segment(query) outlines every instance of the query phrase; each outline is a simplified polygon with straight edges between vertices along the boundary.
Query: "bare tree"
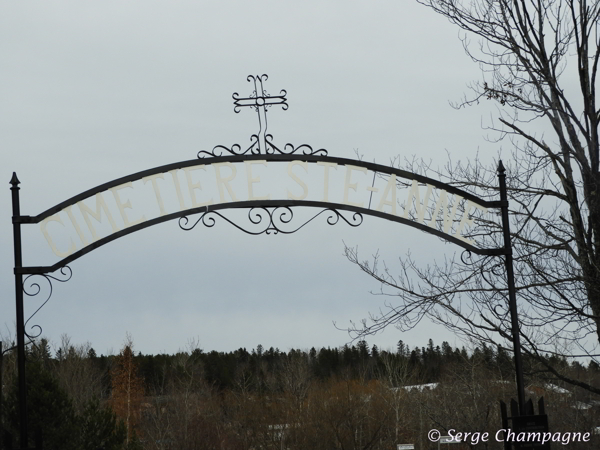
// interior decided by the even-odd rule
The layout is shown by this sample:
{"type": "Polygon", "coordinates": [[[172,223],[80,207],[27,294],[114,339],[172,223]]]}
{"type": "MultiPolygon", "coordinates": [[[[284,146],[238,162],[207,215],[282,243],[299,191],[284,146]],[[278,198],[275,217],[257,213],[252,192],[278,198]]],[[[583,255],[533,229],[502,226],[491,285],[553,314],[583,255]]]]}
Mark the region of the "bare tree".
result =
{"type": "Polygon", "coordinates": [[[314,385],[309,394],[311,406],[311,410],[303,431],[307,436],[307,442],[313,442],[312,446],[303,448],[369,450],[380,448],[389,448],[390,444],[379,446],[389,440],[392,428],[390,421],[390,410],[384,398],[388,390],[375,380],[365,383],[355,380],[343,380],[337,381],[331,380],[324,383],[314,385]]]}
{"type": "Polygon", "coordinates": [[[282,358],[277,369],[278,386],[282,392],[289,394],[295,399],[295,404],[297,408],[301,408],[303,401],[306,397],[312,380],[312,375],[307,353],[298,351],[290,350],[289,354],[282,358]]]}
{"type": "MultiPolygon", "coordinates": [[[[499,140],[508,139],[513,149],[507,169],[512,238],[523,351],[542,365],[542,373],[599,394],[600,386],[570,375],[552,362],[550,356],[591,359],[598,363],[597,347],[600,340],[600,185],[598,128],[600,113],[596,105],[596,85],[600,48],[600,2],[583,0],[417,0],[448,19],[464,31],[463,44],[467,53],[482,68],[482,79],[471,84],[471,92],[457,107],[463,107],[487,100],[497,102],[498,118],[488,128],[499,140]],[[469,45],[472,37],[478,38],[479,46],[469,45]]],[[[347,258],[383,284],[383,293],[397,297],[386,310],[355,330],[360,335],[375,332],[391,324],[404,330],[415,326],[425,315],[470,339],[508,348],[512,347],[505,277],[501,258],[486,256],[454,257],[423,268],[409,255],[402,259],[398,276],[376,258],[365,262],[353,248],[346,248],[347,258]]],[[[449,162],[444,169],[433,169],[424,164],[407,162],[401,165],[407,170],[429,174],[485,198],[498,200],[496,164],[488,167],[475,159],[465,164],[449,162]]],[[[472,237],[479,247],[503,247],[500,222],[482,216],[475,219],[478,225],[472,237]]]]}
{"type": "Polygon", "coordinates": [[[378,377],[390,393],[383,398],[388,404],[394,416],[394,438],[395,442],[399,442],[401,428],[404,424],[407,409],[405,399],[406,392],[402,387],[407,384],[410,374],[408,359],[400,355],[394,355],[387,352],[382,352],[381,359],[383,368],[378,377]]]}
{"type": "Polygon", "coordinates": [[[75,410],[78,414],[82,413],[88,403],[93,399],[102,397],[102,372],[97,368],[89,357],[89,353],[92,348],[90,342],[80,345],[72,345],[70,337],[65,334],[61,335],[61,343],[57,352],[57,364],[54,365],[54,375],[59,383],[60,387],[67,393],[73,402],[75,410]]]}

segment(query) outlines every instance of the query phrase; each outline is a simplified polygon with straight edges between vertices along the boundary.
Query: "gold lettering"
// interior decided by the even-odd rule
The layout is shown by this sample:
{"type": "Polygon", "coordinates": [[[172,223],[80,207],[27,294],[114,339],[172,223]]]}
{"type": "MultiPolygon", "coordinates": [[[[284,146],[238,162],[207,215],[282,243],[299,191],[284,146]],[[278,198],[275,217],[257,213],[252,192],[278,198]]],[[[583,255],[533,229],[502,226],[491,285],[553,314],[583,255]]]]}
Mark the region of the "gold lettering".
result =
{"type": "Polygon", "coordinates": [[[267,161],[263,160],[257,161],[245,161],[246,172],[247,176],[248,190],[248,200],[270,200],[270,194],[263,196],[255,197],[253,191],[253,184],[260,182],[260,176],[253,178],[252,175],[252,165],[259,165],[257,164],[263,165],[267,168],[267,161]]]}
{"type": "Polygon", "coordinates": [[[458,227],[454,235],[457,238],[469,244],[473,245],[474,241],[462,235],[463,230],[466,225],[472,226],[474,223],[473,217],[469,217],[469,212],[472,207],[475,207],[475,209],[479,209],[483,214],[487,213],[487,208],[481,206],[476,204],[469,200],[468,200],[465,207],[464,212],[458,227]]]}
{"type": "Polygon", "coordinates": [[[96,209],[95,213],[82,201],[78,202],[77,205],[92,235],[92,243],[99,239],[98,238],[96,231],[89,217],[90,214],[97,222],[101,223],[102,219],[102,210],[104,211],[112,228],[113,232],[118,232],[119,230],[100,192],[95,195],[96,203],[96,209]]]}
{"type": "Polygon", "coordinates": [[[288,188],[287,193],[288,199],[301,200],[305,199],[308,195],[308,188],[305,182],[296,176],[293,172],[293,167],[297,165],[301,167],[308,173],[308,166],[307,162],[299,161],[291,161],[288,165],[287,171],[289,176],[303,189],[303,193],[299,196],[294,195],[288,188]]]}
{"type": "Polygon", "coordinates": [[[86,240],[84,235],[72,212],[72,205],[71,205],[64,209],[65,210],[79,237],[83,245],[83,246],[87,246],[88,244],[87,240],[86,240]]]}
{"type": "Polygon", "coordinates": [[[396,175],[392,174],[389,179],[380,201],[376,209],[379,211],[383,211],[383,206],[387,205],[392,207],[392,214],[396,215],[397,196],[396,195],[396,175]],[[390,191],[392,194],[392,199],[387,201],[387,198],[390,191]]]}
{"type": "MultiPolygon", "coordinates": [[[[180,169],[175,169],[167,172],[171,174],[175,187],[177,196],[179,203],[180,207],[180,211],[186,210],[184,200],[182,194],[178,176],[177,175],[177,171],[180,169]]],[[[189,187],[190,180],[186,173],[186,177],[188,177],[188,185],[189,187]]],[[[193,195],[192,198],[194,198],[193,195]]]]}
{"type": "Polygon", "coordinates": [[[366,174],[369,170],[367,168],[349,165],[346,165],[346,174],[344,186],[344,192],[343,203],[353,206],[362,207],[365,202],[358,203],[350,202],[348,198],[350,189],[357,191],[358,183],[350,183],[352,172],[353,170],[362,172],[366,174]]]}
{"type": "Polygon", "coordinates": [[[151,181],[152,185],[160,212],[159,216],[163,216],[166,215],[166,212],[161,194],[156,180],[159,178],[164,180],[163,173],[157,174],[145,177],[142,180],[145,185],[149,181],[151,181]]]}
{"type": "Polygon", "coordinates": [[[336,163],[332,163],[328,162],[318,161],[317,164],[324,167],[324,194],[323,199],[322,201],[326,202],[330,201],[328,200],[329,186],[329,169],[333,167],[336,171],[338,166],[336,163]]]}
{"type": "Polygon", "coordinates": [[[219,192],[221,202],[225,202],[224,187],[227,191],[231,197],[232,201],[238,201],[229,183],[235,178],[237,172],[235,167],[233,164],[226,162],[228,163],[222,163],[212,164],[215,170],[217,185],[219,192]],[[228,167],[231,171],[230,176],[226,178],[222,178],[220,171],[221,167],[228,167]]]}
{"type": "Polygon", "coordinates": [[[64,226],[64,225],[58,214],[45,218],[40,224],[40,227],[43,234],[50,246],[53,252],[59,257],[64,258],[75,252],[77,248],[75,244],[71,238],[70,240],[70,245],[69,249],[65,252],[61,252],[57,247],[50,235],[47,229],[48,222],[57,222],[64,226]]]}
{"type": "MultiPolygon", "coordinates": [[[[184,170],[186,177],[188,185],[190,195],[192,202],[192,207],[200,207],[209,205],[213,203],[213,199],[208,200],[207,202],[199,203],[197,202],[195,194],[195,189],[202,190],[200,182],[192,183],[191,172],[198,170],[202,170],[206,171],[206,167],[203,165],[198,166],[188,167],[187,166],[184,170]]],[[[182,204],[181,198],[179,203],[182,204]]]]}
{"type": "Polygon", "coordinates": [[[126,209],[133,209],[130,199],[123,204],[121,200],[118,191],[127,188],[132,188],[133,190],[132,182],[129,182],[122,185],[117,186],[109,189],[112,193],[119,210],[124,223],[124,228],[127,228],[145,221],[146,219],[144,215],[139,219],[135,221],[130,222],[127,216],[126,209]]]}
{"type": "Polygon", "coordinates": [[[448,215],[448,199],[446,190],[441,190],[440,195],[436,204],[429,226],[435,228],[438,217],[441,212],[442,216],[443,224],[443,229],[444,233],[449,233],[456,213],[457,207],[462,198],[461,196],[457,195],[454,196],[454,203],[452,207],[451,211],[448,215]]]}
{"type": "Polygon", "coordinates": [[[417,215],[417,223],[423,223],[424,217],[431,194],[433,187],[432,185],[427,184],[427,189],[423,204],[422,205],[420,201],[419,190],[419,186],[417,180],[412,180],[412,185],[406,203],[403,217],[408,219],[409,212],[413,206],[413,200],[414,198],[415,211],[417,215]]]}

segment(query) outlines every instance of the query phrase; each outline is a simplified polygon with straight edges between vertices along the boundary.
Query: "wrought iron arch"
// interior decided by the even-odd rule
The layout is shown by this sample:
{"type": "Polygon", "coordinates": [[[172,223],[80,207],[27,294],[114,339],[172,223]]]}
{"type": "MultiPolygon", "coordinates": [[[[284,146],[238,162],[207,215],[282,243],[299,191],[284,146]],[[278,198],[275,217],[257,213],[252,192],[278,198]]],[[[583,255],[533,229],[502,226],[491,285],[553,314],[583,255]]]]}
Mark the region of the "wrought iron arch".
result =
{"type": "MultiPolygon", "coordinates": [[[[116,239],[148,227],[171,220],[184,218],[196,214],[201,214],[205,225],[209,217],[218,215],[242,231],[245,227],[236,225],[217,212],[228,209],[247,209],[251,212],[261,208],[268,209],[286,208],[293,218],[292,207],[313,207],[321,210],[309,222],[326,211],[335,212],[337,218],[345,218],[339,211],[353,212],[362,224],[362,215],[368,215],[396,222],[422,230],[460,246],[471,252],[486,255],[504,255],[504,248],[479,248],[464,241],[429,226],[401,216],[388,214],[369,207],[359,207],[341,203],[304,200],[254,200],[220,203],[208,206],[196,207],[163,215],[131,226],[99,239],[50,266],[15,267],[15,272],[21,274],[46,274],[54,272],[90,252],[116,239]]],[[[392,167],[357,160],[311,154],[304,155],[288,154],[244,154],[194,159],[169,164],[142,171],[104,183],[70,198],[35,216],[20,215],[14,218],[14,224],[38,224],[85,199],[133,181],[137,181],[150,176],[195,166],[201,162],[204,166],[227,163],[239,163],[248,161],[325,163],[363,168],[381,175],[393,175],[400,179],[415,180],[420,184],[434,186],[488,208],[499,208],[502,202],[485,200],[468,192],[431,178],[392,167]]],[[[273,222],[263,232],[288,234],[303,228],[304,224],[292,230],[278,229],[273,222]]],[[[185,230],[187,221],[179,221],[185,230]]],[[[352,221],[344,219],[349,225],[356,226],[352,221]]]]}
{"type": "MultiPolygon", "coordinates": [[[[285,111],[288,107],[285,89],[275,96],[269,95],[263,85],[268,76],[251,76],[247,79],[254,84],[254,90],[249,97],[240,97],[238,93],[233,94],[235,113],[240,112],[242,107],[250,107],[259,114],[259,133],[251,135],[251,145],[244,150],[238,143],[229,147],[218,145],[211,151],[199,151],[196,159],[177,162],[142,171],[110,181],[76,195],[34,216],[20,214],[19,181],[15,172],[11,181],[13,211],[12,218],[14,238],[16,304],[17,308],[17,337],[21,426],[21,442],[27,442],[27,416],[25,406],[25,336],[35,339],[35,335],[26,333],[23,312],[23,295],[36,296],[42,291],[40,283],[30,277],[38,276],[50,289],[44,304],[50,299],[53,281],[64,282],[70,280],[72,272],[67,264],[112,241],[145,228],[177,218],[182,229],[191,230],[200,224],[211,228],[220,220],[227,223],[248,234],[289,234],[298,231],[318,218],[325,219],[329,225],[344,223],[355,228],[362,223],[365,214],[416,228],[463,247],[465,251],[486,255],[505,255],[509,278],[509,288],[517,370],[521,375],[518,324],[516,320],[516,309],[512,265],[504,168],[500,162],[499,171],[501,197],[500,201],[489,201],[440,181],[396,168],[358,160],[328,156],[327,150],[314,148],[305,144],[297,146],[288,143],[280,148],[273,143],[273,136],[267,132],[267,111],[271,106],[280,105],[285,111]],[[60,212],[88,198],[131,182],[176,170],[202,165],[246,163],[251,161],[318,163],[357,167],[381,175],[432,186],[486,208],[498,208],[502,210],[505,244],[503,248],[479,248],[457,237],[404,216],[391,214],[370,207],[356,206],[348,203],[290,199],[233,201],[195,207],[166,214],[129,226],[94,241],[49,266],[23,266],[21,252],[21,226],[42,223],[60,212]],[[223,213],[228,209],[247,209],[249,226],[236,223],[223,213]],[[303,222],[294,224],[294,207],[315,208],[317,213],[303,222]]],[[[519,403],[525,403],[521,378],[519,385],[519,403]]]]}

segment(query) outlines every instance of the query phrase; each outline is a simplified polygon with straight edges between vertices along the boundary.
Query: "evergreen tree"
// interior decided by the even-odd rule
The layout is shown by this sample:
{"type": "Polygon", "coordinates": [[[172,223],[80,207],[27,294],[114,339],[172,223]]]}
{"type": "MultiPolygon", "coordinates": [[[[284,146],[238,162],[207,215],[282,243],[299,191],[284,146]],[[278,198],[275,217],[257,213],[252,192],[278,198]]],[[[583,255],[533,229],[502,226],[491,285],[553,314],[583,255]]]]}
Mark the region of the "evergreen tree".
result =
{"type": "Polygon", "coordinates": [[[404,357],[408,356],[408,346],[404,344],[405,343],[401,340],[399,340],[397,346],[397,352],[399,356],[404,357]]]}
{"type": "Polygon", "coordinates": [[[125,441],[125,427],[122,421],[117,421],[116,416],[109,407],[101,407],[98,399],[89,402],[80,416],[76,415],[72,402],[65,391],[60,388],[59,384],[50,371],[44,368],[42,361],[28,361],[26,369],[28,426],[31,441],[27,444],[19,442],[18,388],[16,375],[6,398],[4,413],[4,422],[8,430],[16,440],[17,448],[22,447],[33,446],[33,438],[38,431],[41,433],[45,449],[76,450],[121,450],[125,441]]]}
{"type": "Polygon", "coordinates": [[[99,449],[108,450],[121,450],[126,439],[126,428],[123,420],[118,420],[116,415],[109,406],[101,406],[97,398],[89,402],[83,412],[79,419],[80,437],[80,443],[78,448],[81,450],[95,450],[99,449]]]}
{"type": "MultiPolygon", "coordinates": [[[[77,450],[78,433],[77,422],[73,406],[67,395],[59,386],[57,382],[43,366],[40,361],[29,362],[26,366],[28,427],[30,438],[30,443],[24,443],[17,441],[17,447],[26,447],[33,444],[33,437],[36,432],[41,431],[44,443],[47,448],[52,448],[68,450],[77,450]]],[[[6,417],[4,422],[12,435],[18,438],[19,423],[18,402],[18,388],[17,377],[15,376],[7,396],[5,404],[5,411],[6,417]]]]}
{"type": "Polygon", "coordinates": [[[372,347],[371,351],[371,355],[374,360],[377,361],[379,357],[379,351],[377,345],[374,344],[372,347]]]}
{"type": "Polygon", "coordinates": [[[364,361],[368,360],[369,356],[369,348],[367,342],[364,340],[362,340],[358,342],[357,346],[360,360],[364,361]]]}

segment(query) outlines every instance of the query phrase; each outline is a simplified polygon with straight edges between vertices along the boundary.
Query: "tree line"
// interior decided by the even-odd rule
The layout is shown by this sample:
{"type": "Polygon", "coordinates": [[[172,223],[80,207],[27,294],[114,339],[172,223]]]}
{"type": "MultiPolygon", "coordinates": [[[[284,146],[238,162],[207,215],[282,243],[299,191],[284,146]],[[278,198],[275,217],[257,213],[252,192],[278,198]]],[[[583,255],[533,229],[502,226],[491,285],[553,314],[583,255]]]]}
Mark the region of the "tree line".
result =
{"type": "MultiPolygon", "coordinates": [[[[171,354],[145,355],[134,350],[133,341],[129,337],[118,355],[98,356],[90,344],[74,345],[65,336],[54,353],[47,340],[41,339],[28,349],[27,362],[30,429],[41,429],[47,449],[240,449],[391,449],[402,443],[413,443],[417,449],[438,448],[426,439],[429,429],[489,432],[492,437],[500,427],[499,400],[509,401],[516,394],[512,358],[504,349],[481,345],[472,349],[451,347],[447,342],[437,345],[430,339],[427,346],[411,348],[400,340],[395,350],[383,350],[363,340],[343,347],[282,351],[272,347],[267,350],[261,345],[248,351],[244,348],[229,352],[203,351],[192,341],[186,350],[171,354]]],[[[528,393],[534,400],[543,395],[546,401],[552,431],[590,431],[600,424],[600,401],[586,390],[566,389],[561,382],[544,378],[543,370],[536,376],[537,359],[528,360],[528,393]]],[[[4,382],[2,421],[3,428],[15,436],[18,426],[15,355],[10,351],[5,355],[2,375],[4,382]]],[[[600,378],[600,368],[593,362],[585,366],[562,359],[553,362],[574,375],[595,382],[600,378]]],[[[502,448],[498,442],[481,442],[468,448],[502,448]]]]}

